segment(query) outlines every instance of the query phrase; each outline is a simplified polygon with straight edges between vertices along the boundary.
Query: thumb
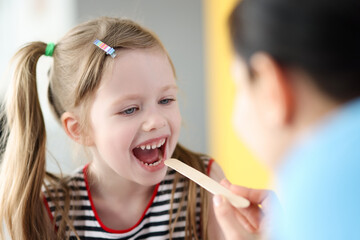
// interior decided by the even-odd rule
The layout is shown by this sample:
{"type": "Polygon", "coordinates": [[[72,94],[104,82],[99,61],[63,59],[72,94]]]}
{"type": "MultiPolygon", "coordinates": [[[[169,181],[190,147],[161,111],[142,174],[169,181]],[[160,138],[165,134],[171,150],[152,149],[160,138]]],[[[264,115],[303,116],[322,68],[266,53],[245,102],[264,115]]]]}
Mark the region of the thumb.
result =
{"type": "Polygon", "coordinates": [[[231,205],[225,198],[219,195],[215,195],[213,198],[213,202],[215,215],[217,219],[218,224],[219,224],[226,239],[230,240],[235,239],[243,239],[248,233],[244,230],[243,226],[249,223],[245,223],[243,219],[239,218],[239,214],[236,214],[238,210],[231,205]]]}

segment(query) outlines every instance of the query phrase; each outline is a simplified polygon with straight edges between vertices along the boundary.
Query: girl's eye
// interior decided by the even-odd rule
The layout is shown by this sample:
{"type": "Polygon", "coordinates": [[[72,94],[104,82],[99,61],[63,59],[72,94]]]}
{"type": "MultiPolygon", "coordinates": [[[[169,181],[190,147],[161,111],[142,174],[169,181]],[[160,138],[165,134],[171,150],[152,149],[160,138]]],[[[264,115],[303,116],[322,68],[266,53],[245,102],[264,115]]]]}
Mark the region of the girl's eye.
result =
{"type": "Polygon", "coordinates": [[[129,108],[121,112],[120,113],[124,115],[130,115],[134,113],[136,113],[134,112],[138,110],[138,108],[136,107],[131,107],[133,108],[129,108]]]}
{"type": "Polygon", "coordinates": [[[160,100],[159,103],[162,104],[166,105],[171,103],[171,102],[175,101],[175,99],[171,99],[167,98],[167,99],[160,100]]]}

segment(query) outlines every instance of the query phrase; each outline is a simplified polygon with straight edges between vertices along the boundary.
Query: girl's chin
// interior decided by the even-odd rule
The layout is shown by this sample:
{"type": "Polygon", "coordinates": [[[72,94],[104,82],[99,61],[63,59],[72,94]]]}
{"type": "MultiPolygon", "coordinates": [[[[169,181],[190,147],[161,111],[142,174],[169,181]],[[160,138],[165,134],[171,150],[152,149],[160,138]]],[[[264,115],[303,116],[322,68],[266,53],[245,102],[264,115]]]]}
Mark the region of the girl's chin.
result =
{"type": "Polygon", "coordinates": [[[162,181],[163,181],[166,175],[168,167],[165,165],[164,166],[156,171],[152,171],[147,169],[143,169],[147,172],[144,174],[145,173],[141,173],[141,179],[142,180],[138,179],[139,181],[138,183],[144,186],[154,186],[158,184],[162,181]]]}

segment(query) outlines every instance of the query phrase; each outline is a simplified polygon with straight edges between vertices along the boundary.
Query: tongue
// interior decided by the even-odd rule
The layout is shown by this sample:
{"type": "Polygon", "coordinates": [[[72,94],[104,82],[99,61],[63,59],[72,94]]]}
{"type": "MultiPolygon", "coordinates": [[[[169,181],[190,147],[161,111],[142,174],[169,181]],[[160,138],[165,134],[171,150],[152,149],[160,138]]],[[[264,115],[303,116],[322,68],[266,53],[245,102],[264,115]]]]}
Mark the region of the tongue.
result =
{"type": "Polygon", "coordinates": [[[141,161],[145,163],[150,164],[159,160],[159,149],[152,149],[146,150],[148,149],[143,150],[139,148],[135,148],[133,151],[134,155],[141,161]]]}

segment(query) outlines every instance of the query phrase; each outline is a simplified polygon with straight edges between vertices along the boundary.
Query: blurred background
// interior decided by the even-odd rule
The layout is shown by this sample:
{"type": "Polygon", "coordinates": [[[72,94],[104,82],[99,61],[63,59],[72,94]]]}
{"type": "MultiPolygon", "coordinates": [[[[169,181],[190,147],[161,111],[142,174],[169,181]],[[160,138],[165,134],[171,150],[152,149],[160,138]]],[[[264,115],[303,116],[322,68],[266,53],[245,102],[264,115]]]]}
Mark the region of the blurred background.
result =
{"type": "MultiPolygon", "coordinates": [[[[81,22],[101,16],[109,16],[124,17],[132,19],[155,32],[160,38],[173,60],[177,73],[180,91],[179,100],[180,107],[183,118],[183,126],[181,131],[180,142],[188,148],[195,151],[210,154],[223,168],[226,175],[232,182],[250,187],[261,188],[268,187],[271,180],[271,174],[247,149],[241,141],[235,134],[232,124],[232,112],[234,92],[234,87],[230,69],[232,58],[227,29],[227,18],[236,0],[109,0],[105,1],[85,0],[14,0],[10,1],[0,0],[0,101],[2,101],[9,83],[8,67],[12,56],[25,43],[31,41],[57,42],[70,28],[81,22]]],[[[46,75],[51,63],[52,59],[44,56],[40,60],[38,66],[38,86],[48,134],[48,156],[47,167],[49,171],[70,173],[85,162],[77,160],[72,153],[73,146],[51,114],[46,101],[46,90],[48,82],[46,75]]]]}

